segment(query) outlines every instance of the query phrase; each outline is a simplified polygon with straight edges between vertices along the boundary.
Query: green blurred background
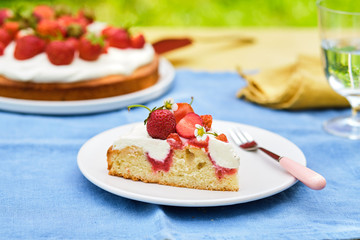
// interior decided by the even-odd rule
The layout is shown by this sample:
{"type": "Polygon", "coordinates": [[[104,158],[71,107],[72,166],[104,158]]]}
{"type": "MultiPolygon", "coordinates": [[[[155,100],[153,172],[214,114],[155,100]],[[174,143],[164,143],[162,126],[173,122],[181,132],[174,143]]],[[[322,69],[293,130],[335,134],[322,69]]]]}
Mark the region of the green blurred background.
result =
{"type": "Polygon", "coordinates": [[[257,26],[266,27],[270,26],[277,27],[315,27],[317,23],[316,0],[225,0],[177,0],[173,1],[163,0],[93,0],[84,1],[74,0],[31,1],[9,0],[0,0],[0,7],[13,7],[19,5],[35,5],[40,3],[51,4],[57,4],[62,3],[70,6],[75,9],[85,6],[95,9],[97,19],[111,23],[117,26],[176,26],[185,27],[189,26],[216,27],[238,27],[257,26]]]}

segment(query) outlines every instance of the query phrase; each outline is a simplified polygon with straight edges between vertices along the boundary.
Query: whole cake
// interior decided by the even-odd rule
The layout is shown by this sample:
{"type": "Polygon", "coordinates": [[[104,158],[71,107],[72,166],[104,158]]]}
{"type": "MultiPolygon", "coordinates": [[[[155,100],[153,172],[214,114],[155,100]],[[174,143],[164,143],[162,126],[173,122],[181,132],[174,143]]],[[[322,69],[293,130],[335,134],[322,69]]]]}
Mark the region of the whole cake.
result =
{"type": "Polygon", "coordinates": [[[0,96],[14,98],[38,100],[51,100],[60,101],[93,99],[116,96],[133,92],[150,87],[158,81],[159,75],[158,71],[159,59],[150,43],[146,43],[143,34],[131,34],[128,29],[111,26],[95,20],[93,13],[86,8],[74,13],[63,6],[55,6],[39,5],[28,11],[21,9],[14,11],[7,9],[0,9],[0,96]]]}
{"type": "MultiPolygon", "coordinates": [[[[120,137],[108,150],[107,155],[108,170],[110,175],[146,182],[174,186],[207,190],[230,191],[239,191],[238,176],[239,158],[224,134],[218,134],[212,130],[212,115],[199,115],[195,113],[191,105],[187,103],[176,103],[171,99],[164,101],[164,106],[152,109],[147,108],[150,112],[149,116],[145,121],[145,125],[141,124],[137,125],[128,135],[120,137]]],[[[138,107],[143,105],[135,105],[128,108],[138,107]]]]}

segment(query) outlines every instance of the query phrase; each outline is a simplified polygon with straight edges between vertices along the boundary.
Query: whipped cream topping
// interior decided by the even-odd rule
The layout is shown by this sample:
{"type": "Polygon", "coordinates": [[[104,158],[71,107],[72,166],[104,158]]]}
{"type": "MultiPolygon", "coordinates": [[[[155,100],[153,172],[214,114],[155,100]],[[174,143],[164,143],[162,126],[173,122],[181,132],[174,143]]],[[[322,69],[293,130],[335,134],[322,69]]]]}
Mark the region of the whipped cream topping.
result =
{"type": "Polygon", "coordinates": [[[238,168],[239,166],[240,161],[239,157],[235,154],[233,147],[228,143],[214,139],[215,138],[210,138],[208,147],[211,158],[216,162],[216,164],[222,167],[229,168],[238,168]]]}
{"type": "Polygon", "coordinates": [[[144,126],[138,126],[133,128],[133,131],[130,132],[129,135],[119,138],[113,145],[113,149],[122,149],[128,146],[133,146],[133,145],[138,147],[143,148],[144,151],[148,153],[150,157],[159,161],[164,161],[170,151],[170,146],[167,141],[156,139],[151,138],[148,134],[144,126]]]}
{"type": "Polygon", "coordinates": [[[11,42],[6,48],[3,56],[0,56],[0,74],[10,79],[18,81],[28,82],[28,81],[40,83],[68,83],[92,79],[114,74],[129,75],[136,69],[151,62],[154,56],[154,50],[151,44],[147,44],[141,49],[134,49],[130,48],[126,49],[121,49],[110,47],[107,54],[102,54],[97,61],[86,61],[81,59],[77,56],[75,56],[74,61],[69,65],[64,65],[58,66],[51,64],[47,58],[46,53],[39,54],[32,58],[25,60],[18,60],[14,58],[15,43],[11,42]]]}
{"type": "MultiPolygon", "coordinates": [[[[146,152],[148,152],[149,156],[159,161],[164,161],[169,153],[171,148],[167,141],[165,140],[154,139],[149,136],[144,125],[139,125],[134,127],[132,131],[128,135],[121,137],[113,143],[113,148],[119,150],[124,148],[128,146],[134,145],[141,148],[146,152]]],[[[226,168],[238,168],[240,163],[240,159],[235,153],[233,148],[231,144],[218,140],[210,136],[208,150],[210,155],[212,159],[218,166],[226,168]]]]}

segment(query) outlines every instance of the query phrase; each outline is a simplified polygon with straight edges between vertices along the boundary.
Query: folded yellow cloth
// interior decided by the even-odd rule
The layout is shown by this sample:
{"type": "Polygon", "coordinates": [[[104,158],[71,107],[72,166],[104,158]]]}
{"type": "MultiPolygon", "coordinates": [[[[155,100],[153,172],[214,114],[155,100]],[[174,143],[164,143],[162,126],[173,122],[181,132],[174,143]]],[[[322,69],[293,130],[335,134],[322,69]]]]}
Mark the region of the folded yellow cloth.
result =
{"type": "Polygon", "coordinates": [[[296,62],[290,65],[274,69],[263,70],[254,75],[245,75],[239,72],[246,80],[248,85],[238,91],[237,96],[264,106],[277,109],[307,109],[316,108],[339,107],[348,107],[349,104],[345,98],[335,92],[329,85],[325,77],[320,59],[309,56],[299,56],[296,62]]]}

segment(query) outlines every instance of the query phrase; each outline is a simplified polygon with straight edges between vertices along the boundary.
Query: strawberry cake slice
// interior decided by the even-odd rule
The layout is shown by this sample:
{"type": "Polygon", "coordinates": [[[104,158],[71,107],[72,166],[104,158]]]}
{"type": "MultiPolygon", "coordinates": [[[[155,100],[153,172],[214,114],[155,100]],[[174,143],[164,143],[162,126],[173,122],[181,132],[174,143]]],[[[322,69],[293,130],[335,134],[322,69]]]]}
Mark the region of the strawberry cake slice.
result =
{"type": "Polygon", "coordinates": [[[143,34],[133,34],[127,29],[111,26],[102,22],[95,21],[95,16],[87,9],[82,9],[75,13],[63,7],[40,5],[30,9],[20,8],[15,12],[9,9],[0,9],[0,96],[14,98],[36,100],[59,101],[82,100],[112,97],[138,91],[147,88],[156,84],[159,78],[158,68],[159,64],[159,58],[151,44],[146,42],[143,34]]]}
{"type": "Polygon", "coordinates": [[[172,99],[165,101],[164,106],[158,108],[150,109],[141,105],[133,105],[128,108],[145,107],[150,111],[149,117],[145,120],[145,125],[138,125],[127,135],[121,137],[110,146],[107,153],[108,174],[134,180],[152,183],[181,187],[207,190],[230,191],[239,191],[238,176],[239,158],[224,134],[218,134],[212,130],[212,115],[199,115],[194,112],[190,103],[174,103],[172,99]]]}

